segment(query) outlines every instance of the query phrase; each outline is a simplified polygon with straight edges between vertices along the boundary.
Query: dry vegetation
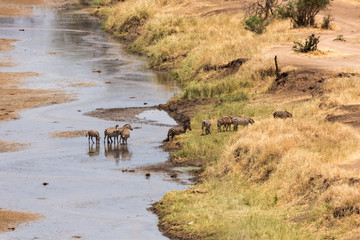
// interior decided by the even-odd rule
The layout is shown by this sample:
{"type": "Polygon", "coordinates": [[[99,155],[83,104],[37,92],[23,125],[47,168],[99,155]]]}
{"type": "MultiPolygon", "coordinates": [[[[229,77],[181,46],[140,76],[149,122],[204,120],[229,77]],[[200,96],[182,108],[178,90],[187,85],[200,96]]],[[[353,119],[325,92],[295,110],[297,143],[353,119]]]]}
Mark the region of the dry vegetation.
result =
{"type": "MultiPolygon", "coordinates": [[[[235,1],[219,2],[215,1],[157,0],[149,1],[135,0],[102,7],[94,12],[105,19],[104,28],[118,37],[135,41],[129,47],[130,51],[140,52],[149,56],[152,68],[170,70],[172,75],[182,86],[181,98],[211,97],[221,98],[227,101],[200,108],[192,119],[192,131],[175,139],[184,147],[170,157],[173,163],[202,166],[199,183],[189,190],[168,193],[153,207],[160,217],[159,226],[169,235],[187,239],[336,239],[355,238],[360,235],[358,228],[360,211],[359,172],[359,133],[351,126],[360,126],[358,113],[360,97],[359,76],[356,72],[338,74],[326,72],[314,72],[288,67],[281,69],[286,75],[276,79],[273,60],[264,58],[262,54],[270,44],[292,43],[296,39],[295,35],[305,35],[315,31],[311,28],[291,30],[289,21],[279,20],[271,22],[264,34],[258,35],[244,29],[243,2],[235,1]],[[216,133],[216,120],[223,115],[238,115],[252,117],[256,124],[236,132],[216,133]],[[294,120],[274,120],[271,112],[284,108],[294,114],[294,120]],[[211,119],[213,126],[211,135],[201,136],[201,119],[211,119]],[[349,121],[344,120],[350,113],[353,118],[349,121]]],[[[308,59],[342,57],[341,53],[318,51],[308,55],[308,59]]]]}
{"type": "MultiPolygon", "coordinates": [[[[95,10],[95,14],[106,19],[104,26],[106,30],[114,33],[117,37],[135,40],[129,47],[131,51],[144,53],[149,56],[151,65],[154,69],[171,70],[172,77],[182,84],[184,89],[183,94],[184,98],[205,97],[214,97],[222,95],[243,92],[244,88],[252,87],[251,75],[257,74],[259,67],[264,69],[263,73],[272,73],[261,63],[253,62],[248,65],[258,69],[250,69],[245,73],[237,73],[239,68],[237,65],[225,68],[221,71],[214,71],[215,67],[224,65],[239,58],[254,58],[268,45],[272,43],[295,41],[289,29],[289,21],[276,21],[268,26],[268,31],[261,35],[257,35],[244,29],[244,17],[240,10],[228,15],[225,10],[211,7],[201,15],[197,12],[193,12],[189,9],[194,9],[202,4],[206,6],[206,2],[174,1],[147,1],[137,0],[135,1],[126,1],[110,7],[105,7],[95,10]]],[[[236,3],[236,7],[241,7],[241,3],[236,3]]]]}

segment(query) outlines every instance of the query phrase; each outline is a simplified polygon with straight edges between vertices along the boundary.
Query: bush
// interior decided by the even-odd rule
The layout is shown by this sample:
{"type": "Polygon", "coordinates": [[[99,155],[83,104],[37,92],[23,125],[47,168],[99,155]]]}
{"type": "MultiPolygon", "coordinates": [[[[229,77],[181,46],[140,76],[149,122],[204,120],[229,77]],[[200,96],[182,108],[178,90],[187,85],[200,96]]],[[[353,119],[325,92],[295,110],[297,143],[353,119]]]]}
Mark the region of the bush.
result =
{"type": "Polygon", "coordinates": [[[294,13],[292,17],[291,17],[294,22],[294,27],[307,26],[315,26],[315,17],[319,12],[327,7],[330,2],[330,0],[297,0],[294,2],[295,8],[294,13]]]}
{"type": "Polygon", "coordinates": [[[323,21],[321,25],[321,28],[324,29],[330,29],[331,27],[331,22],[335,20],[335,18],[330,14],[326,15],[328,16],[323,17],[323,21]]]}
{"type": "Polygon", "coordinates": [[[317,50],[317,45],[319,42],[319,40],[320,36],[317,37],[313,34],[312,34],[305,40],[305,44],[299,41],[295,41],[294,43],[293,50],[295,51],[304,53],[317,50]]]}
{"type": "Polygon", "coordinates": [[[256,15],[252,15],[254,16],[251,16],[247,19],[245,21],[245,29],[250,30],[258,34],[260,34],[264,32],[267,25],[267,23],[263,18],[256,15]]]}
{"type": "Polygon", "coordinates": [[[295,13],[295,9],[294,2],[288,2],[288,3],[277,7],[276,12],[276,16],[284,19],[293,17],[294,13],[295,13]]]}

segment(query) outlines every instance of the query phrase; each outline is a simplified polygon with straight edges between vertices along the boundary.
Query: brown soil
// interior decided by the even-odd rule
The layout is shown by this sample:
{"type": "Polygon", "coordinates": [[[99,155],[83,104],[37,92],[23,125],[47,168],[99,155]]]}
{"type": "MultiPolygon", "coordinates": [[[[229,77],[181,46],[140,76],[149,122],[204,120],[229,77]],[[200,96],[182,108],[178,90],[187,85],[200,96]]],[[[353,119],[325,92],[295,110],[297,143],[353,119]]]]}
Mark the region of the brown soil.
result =
{"type": "Polygon", "coordinates": [[[47,0],[0,0],[0,5],[4,5],[19,6],[44,6],[49,4],[45,1],[47,0]]]}
{"type": "Polygon", "coordinates": [[[87,135],[88,130],[78,130],[74,131],[70,131],[54,132],[50,133],[50,136],[53,138],[71,138],[82,137],[87,135]]]}
{"type": "Polygon", "coordinates": [[[268,91],[269,94],[274,94],[297,95],[302,94],[316,96],[323,94],[323,86],[327,78],[329,78],[331,75],[323,71],[303,70],[295,70],[283,73],[282,72],[281,76],[276,79],[273,84],[268,91]]]}
{"type": "Polygon", "coordinates": [[[15,47],[11,44],[18,41],[19,40],[14,39],[0,39],[0,52],[3,52],[12,50],[15,47]]]}
{"type": "Polygon", "coordinates": [[[201,106],[205,105],[218,103],[222,102],[222,100],[211,98],[197,98],[195,99],[187,99],[171,100],[166,104],[161,104],[160,103],[159,108],[166,111],[176,122],[180,124],[181,123],[185,120],[194,116],[194,114],[196,111],[198,106],[201,106]]]}
{"type": "Polygon", "coordinates": [[[39,219],[41,216],[34,214],[20,212],[10,211],[0,209],[0,233],[8,231],[12,231],[16,230],[17,226],[20,224],[39,219]]]}
{"type": "Polygon", "coordinates": [[[26,9],[15,7],[3,7],[1,8],[0,9],[0,17],[28,17],[32,15],[32,10],[28,9],[26,9]]]}
{"type": "Polygon", "coordinates": [[[28,146],[28,144],[18,143],[13,142],[9,142],[1,141],[0,139],[0,153],[5,152],[12,152],[20,150],[28,146]]]}

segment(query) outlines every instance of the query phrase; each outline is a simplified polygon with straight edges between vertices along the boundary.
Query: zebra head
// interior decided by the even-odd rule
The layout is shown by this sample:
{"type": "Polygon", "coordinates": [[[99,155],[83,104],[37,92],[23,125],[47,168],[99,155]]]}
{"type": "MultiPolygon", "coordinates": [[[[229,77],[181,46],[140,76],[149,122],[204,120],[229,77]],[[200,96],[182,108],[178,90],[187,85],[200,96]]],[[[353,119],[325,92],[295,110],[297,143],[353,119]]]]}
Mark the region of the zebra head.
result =
{"type": "Polygon", "coordinates": [[[122,127],[125,129],[133,130],[133,129],[130,124],[126,124],[122,127]]]}

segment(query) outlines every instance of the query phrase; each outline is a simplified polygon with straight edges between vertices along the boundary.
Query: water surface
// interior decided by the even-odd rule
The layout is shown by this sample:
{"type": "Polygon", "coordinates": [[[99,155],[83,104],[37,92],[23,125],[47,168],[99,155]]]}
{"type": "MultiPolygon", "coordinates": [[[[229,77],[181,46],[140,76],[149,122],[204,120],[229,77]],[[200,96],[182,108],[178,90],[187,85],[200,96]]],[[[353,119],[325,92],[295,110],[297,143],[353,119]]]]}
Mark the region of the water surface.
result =
{"type": "MultiPolygon", "coordinates": [[[[75,95],[76,101],[32,109],[22,113],[20,120],[0,123],[0,139],[28,143],[30,147],[18,152],[0,154],[0,208],[43,214],[43,219],[20,226],[16,231],[1,234],[0,239],[70,239],[74,236],[81,236],[81,239],[167,239],[157,230],[157,217],[146,210],[150,205],[161,198],[168,191],[185,189],[186,186],[170,181],[170,177],[165,174],[152,174],[148,180],[143,172],[125,173],[121,169],[131,169],[141,166],[167,161],[168,154],[157,148],[165,137],[168,128],[149,124],[133,125],[141,128],[132,131],[127,146],[103,145],[103,130],[107,127],[126,123],[109,121],[83,116],[85,112],[101,108],[138,107],[145,103],[149,106],[164,103],[179,91],[176,85],[167,79],[166,75],[149,71],[143,58],[127,54],[125,46],[113,40],[101,31],[98,23],[89,16],[66,11],[58,12],[52,8],[35,8],[35,16],[30,18],[0,18],[0,38],[20,39],[16,42],[14,51],[2,54],[1,57],[10,57],[20,65],[10,68],[1,68],[1,71],[22,72],[36,72],[41,76],[27,79],[23,88],[59,89],[75,95]],[[49,132],[94,129],[99,131],[102,137],[100,146],[89,144],[85,137],[61,139],[51,138],[49,132]]],[[[167,124],[176,124],[168,115],[158,111],[151,111],[140,114],[141,118],[167,124]]]]}

